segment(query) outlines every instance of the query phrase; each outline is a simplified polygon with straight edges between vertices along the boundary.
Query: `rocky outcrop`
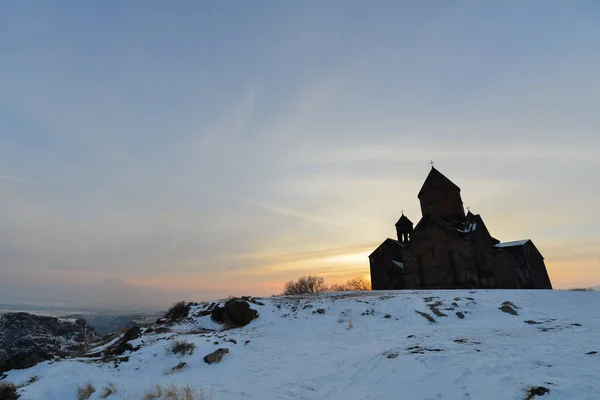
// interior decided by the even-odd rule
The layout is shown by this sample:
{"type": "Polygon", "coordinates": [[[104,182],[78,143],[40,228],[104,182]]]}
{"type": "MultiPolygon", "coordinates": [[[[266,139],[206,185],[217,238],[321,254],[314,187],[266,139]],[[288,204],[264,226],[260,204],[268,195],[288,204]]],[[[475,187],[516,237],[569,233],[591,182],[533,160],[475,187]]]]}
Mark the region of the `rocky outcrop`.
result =
{"type": "Polygon", "coordinates": [[[256,318],[258,317],[258,312],[250,307],[249,303],[245,299],[235,299],[228,300],[223,307],[218,306],[213,309],[211,315],[212,319],[216,322],[231,326],[232,327],[241,327],[246,325],[256,318]]]}
{"type": "Polygon", "coordinates": [[[135,326],[127,330],[123,336],[113,344],[104,351],[103,355],[105,359],[121,355],[127,351],[135,351],[139,349],[139,347],[133,347],[129,342],[140,337],[141,337],[141,331],[139,327],[135,326]]]}
{"type": "Polygon", "coordinates": [[[66,356],[81,349],[89,343],[99,339],[93,328],[88,326],[84,319],[74,320],[34,315],[20,312],[18,313],[8,313],[0,315],[0,374],[13,369],[21,369],[28,368],[42,361],[66,356]]]}

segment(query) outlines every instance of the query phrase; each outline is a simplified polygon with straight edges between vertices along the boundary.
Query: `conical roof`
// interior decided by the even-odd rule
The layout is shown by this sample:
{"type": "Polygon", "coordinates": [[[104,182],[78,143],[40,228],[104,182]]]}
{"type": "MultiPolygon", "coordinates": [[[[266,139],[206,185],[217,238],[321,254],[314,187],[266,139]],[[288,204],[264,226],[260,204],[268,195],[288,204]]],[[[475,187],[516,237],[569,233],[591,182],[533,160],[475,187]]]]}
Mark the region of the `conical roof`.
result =
{"type": "Polygon", "coordinates": [[[422,187],[419,192],[418,197],[420,198],[423,193],[429,190],[445,190],[449,189],[454,190],[460,192],[460,188],[440,172],[432,166],[431,170],[426,179],[422,187]]]}
{"type": "Polygon", "coordinates": [[[409,220],[402,212],[402,214],[400,218],[395,225],[398,226],[403,226],[401,225],[407,226],[411,226],[413,225],[412,221],[409,220]]]}

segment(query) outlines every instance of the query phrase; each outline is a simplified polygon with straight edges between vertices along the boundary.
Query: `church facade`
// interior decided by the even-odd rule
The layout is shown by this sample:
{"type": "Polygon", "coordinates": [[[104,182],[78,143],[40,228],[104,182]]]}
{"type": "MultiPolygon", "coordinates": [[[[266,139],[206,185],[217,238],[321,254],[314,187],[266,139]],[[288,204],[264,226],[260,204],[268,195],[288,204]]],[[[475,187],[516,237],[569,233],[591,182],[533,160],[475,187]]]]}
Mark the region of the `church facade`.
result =
{"type": "Polygon", "coordinates": [[[491,235],[481,217],[470,212],[465,214],[459,188],[433,166],[418,195],[422,216],[416,227],[403,213],[396,225],[397,240],[388,238],[369,256],[372,290],[405,289],[447,289],[470,288],[534,289],[553,289],[542,256],[530,239],[502,243],[491,235]]]}

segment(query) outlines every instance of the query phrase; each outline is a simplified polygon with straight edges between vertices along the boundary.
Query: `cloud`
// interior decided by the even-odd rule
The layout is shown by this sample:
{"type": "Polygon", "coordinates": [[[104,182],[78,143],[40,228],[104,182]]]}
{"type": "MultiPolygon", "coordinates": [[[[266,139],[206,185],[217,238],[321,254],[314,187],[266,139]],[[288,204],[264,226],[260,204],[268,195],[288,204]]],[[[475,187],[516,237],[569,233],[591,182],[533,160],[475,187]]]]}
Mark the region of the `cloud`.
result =
{"type": "Polygon", "coordinates": [[[36,186],[41,187],[45,187],[47,186],[41,183],[22,179],[5,175],[1,174],[0,175],[0,181],[5,181],[12,182],[24,185],[36,186]]]}
{"type": "Polygon", "coordinates": [[[289,216],[305,220],[319,224],[323,224],[337,226],[347,226],[348,224],[342,221],[335,220],[322,216],[310,213],[299,211],[289,208],[268,204],[261,203],[246,199],[244,203],[254,206],[283,215],[289,216]]]}

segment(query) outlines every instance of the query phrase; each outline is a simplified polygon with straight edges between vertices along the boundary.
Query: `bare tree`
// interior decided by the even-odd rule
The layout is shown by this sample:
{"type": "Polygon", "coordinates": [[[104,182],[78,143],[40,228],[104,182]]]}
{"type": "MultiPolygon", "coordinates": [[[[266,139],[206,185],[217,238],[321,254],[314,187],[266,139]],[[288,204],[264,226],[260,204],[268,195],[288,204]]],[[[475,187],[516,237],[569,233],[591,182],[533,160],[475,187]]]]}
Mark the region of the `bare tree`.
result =
{"type": "Polygon", "coordinates": [[[346,290],[359,291],[365,291],[370,290],[372,289],[370,280],[361,277],[357,277],[350,280],[345,285],[349,288],[346,290]]]}
{"type": "Polygon", "coordinates": [[[324,292],[327,291],[327,286],[325,285],[324,278],[313,275],[308,275],[300,278],[296,281],[290,281],[285,284],[284,289],[283,295],[295,295],[324,292]]]}
{"type": "Polygon", "coordinates": [[[329,291],[334,292],[340,292],[352,290],[347,288],[346,284],[333,284],[329,287],[329,291]]]}
{"type": "Polygon", "coordinates": [[[368,279],[357,277],[350,280],[343,284],[334,284],[330,286],[330,291],[334,292],[349,291],[364,291],[371,290],[371,283],[368,279]]]}

